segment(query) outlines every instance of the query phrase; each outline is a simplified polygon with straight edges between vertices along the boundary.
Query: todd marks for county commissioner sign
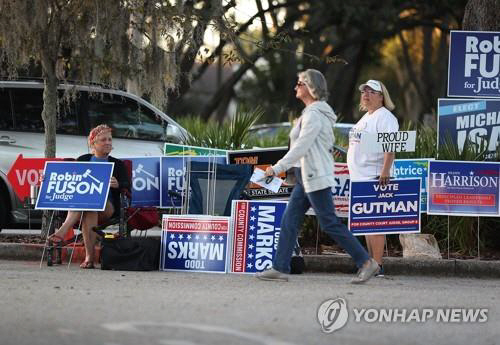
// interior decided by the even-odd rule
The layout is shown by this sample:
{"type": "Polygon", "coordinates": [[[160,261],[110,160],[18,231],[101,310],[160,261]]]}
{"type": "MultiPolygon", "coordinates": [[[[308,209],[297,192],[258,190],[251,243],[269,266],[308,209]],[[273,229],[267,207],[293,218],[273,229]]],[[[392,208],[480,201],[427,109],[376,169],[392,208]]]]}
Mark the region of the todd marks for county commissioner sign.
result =
{"type": "Polygon", "coordinates": [[[226,259],[228,239],[230,227],[230,217],[203,216],[187,215],[164,215],[162,226],[162,230],[160,260],[160,270],[173,271],[188,271],[226,273],[226,259]]]}
{"type": "Polygon", "coordinates": [[[99,211],[104,210],[108,196],[110,180],[112,174],[114,163],[100,162],[46,162],[44,173],[44,177],[36,204],[36,209],[99,211]]]}
{"type": "Polygon", "coordinates": [[[429,166],[428,195],[428,214],[447,215],[474,216],[499,216],[499,185],[500,163],[453,161],[430,161],[429,166]]]}
{"type": "Polygon", "coordinates": [[[420,203],[421,179],[396,179],[384,186],[380,185],[378,181],[351,181],[351,194],[349,212],[349,228],[354,235],[384,234],[405,233],[416,233],[420,232],[420,203]]]}
{"type": "Polygon", "coordinates": [[[451,31],[450,38],[448,81],[448,96],[469,97],[500,97],[500,32],[460,31],[451,31]]]}
{"type": "Polygon", "coordinates": [[[276,250],[281,228],[281,221],[288,201],[233,201],[232,208],[233,222],[232,257],[231,272],[236,273],[256,273],[272,267],[272,263],[276,250]]]}

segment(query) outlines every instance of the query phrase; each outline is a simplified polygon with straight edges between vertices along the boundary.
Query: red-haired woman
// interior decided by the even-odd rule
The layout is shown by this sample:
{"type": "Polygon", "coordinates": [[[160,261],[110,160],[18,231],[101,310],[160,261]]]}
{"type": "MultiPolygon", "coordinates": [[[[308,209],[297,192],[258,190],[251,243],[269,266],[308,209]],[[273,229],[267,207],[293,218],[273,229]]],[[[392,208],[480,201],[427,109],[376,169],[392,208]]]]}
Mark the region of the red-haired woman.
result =
{"type": "Polygon", "coordinates": [[[110,181],[110,192],[104,211],[69,211],[65,221],[57,231],[47,238],[54,243],[62,242],[65,234],[70,229],[82,218],[82,223],[81,225],[85,248],[86,256],[80,267],[85,269],[94,268],[95,252],[96,234],[92,229],[98,224],[104,222],[114,216],[116,212],[119,212],[120,204],[120,190],[124,188],[129,189],[130,184],[125,167],[122,161],[109,155],[112,149],[112,129],[105,124],[101,124],[90,131],[88,138],[88,145],[91,153],[83,155],[77,158],[78,161],[103,162],[114,162],[113,174],[110,181]]]}

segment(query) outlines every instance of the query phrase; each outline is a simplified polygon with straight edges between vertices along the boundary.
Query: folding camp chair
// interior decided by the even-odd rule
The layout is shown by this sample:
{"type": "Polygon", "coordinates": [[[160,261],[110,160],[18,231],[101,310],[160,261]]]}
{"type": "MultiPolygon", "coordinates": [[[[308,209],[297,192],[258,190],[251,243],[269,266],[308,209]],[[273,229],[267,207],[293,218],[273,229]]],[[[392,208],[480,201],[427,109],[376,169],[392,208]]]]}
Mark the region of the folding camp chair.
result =
{"type": "Polygon", "coordinates": [[[239,165],[227,165],[210,162],[193,162],[189,163],[187,172],[188,178],[187,185],[191,188],[191,192],[186,199],[188,214],[201,214],[227,216],[231,215],[232,200],[240,199],[245,187],[250,180],[253,170],[252,165],[241,164],[239,165]]]}
{"type": "MultiPolygon", "coordinates": [[[[132,197],[131,192],[127,189],[122,189],[120,196],[121,200],[120,205],[120,210],[119,214],[105,222],[96,226],[93,230],[103,237],[105,235],[103,231],[107,227],[118,224],[118,237],[130,237],[131,231],[136,230],[147,230],[159,224],[159,217],[158,210],[154,207],[131,207],[132,197]]],[[[123,160],[130,181],[132,181],[132,162],[129,160],[123,160]]]]}

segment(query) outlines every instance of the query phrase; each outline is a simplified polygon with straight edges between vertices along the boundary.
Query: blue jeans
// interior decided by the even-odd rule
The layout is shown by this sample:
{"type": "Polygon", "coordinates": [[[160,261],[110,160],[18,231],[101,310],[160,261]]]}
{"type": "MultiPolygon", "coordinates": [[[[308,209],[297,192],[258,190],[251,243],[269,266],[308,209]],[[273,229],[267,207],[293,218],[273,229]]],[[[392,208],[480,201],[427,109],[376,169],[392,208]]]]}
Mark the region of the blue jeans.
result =
{"type": "Polygon", "coordinates": [[[295,174],[297,182],[293,190],[281,222],[281,228],[277,250],[273,262],[273,268],[283,273],[289,273],[292,253],[295,246],[298,233],[306,212],[311,205],[315,212],[322,230],[324,231],[344,249],[353,259],[359,269],[370,258],[369,254],[343,223],[342,224],[335,214],[331,188],[327,188],[309,193],[305,192],[302,181],[300,169],[295,167],[295,174]]]}

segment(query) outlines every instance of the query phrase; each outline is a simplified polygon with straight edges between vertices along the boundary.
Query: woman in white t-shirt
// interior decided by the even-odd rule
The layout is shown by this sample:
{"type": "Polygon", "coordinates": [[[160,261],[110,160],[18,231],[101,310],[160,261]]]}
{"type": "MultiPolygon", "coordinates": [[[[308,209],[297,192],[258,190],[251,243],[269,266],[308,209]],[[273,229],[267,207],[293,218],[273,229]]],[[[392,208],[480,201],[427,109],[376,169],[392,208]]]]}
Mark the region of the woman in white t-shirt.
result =
{"type": "MultiPolygon", "coordinates": [[[[360,105],[360,110],[367,111],[364,115],[352,129],[349,134],[349,147],[347,155],[347,161],[351,180],[371,180],[378,179],[380,184],[384,185],[388,183],[390,178],[392,165],[395,157],[395,153],[369,153],[365,152],[361,149],[360,140],[364,133],[394,132],[399,130],[398,122],[395,116],[391,112],[395,107],[385,86],[382,82],[375,80],[369,80],[358,87],[361,92],[360,105]]],[[[377,261],[380,267],[378,276],[383,276],[382,260],[385,243],[385,235],[371,235],[365,237],[369,252],[373,258],[377,261]]]]}

